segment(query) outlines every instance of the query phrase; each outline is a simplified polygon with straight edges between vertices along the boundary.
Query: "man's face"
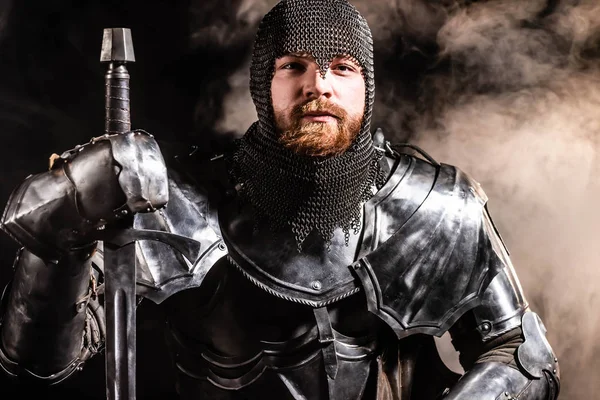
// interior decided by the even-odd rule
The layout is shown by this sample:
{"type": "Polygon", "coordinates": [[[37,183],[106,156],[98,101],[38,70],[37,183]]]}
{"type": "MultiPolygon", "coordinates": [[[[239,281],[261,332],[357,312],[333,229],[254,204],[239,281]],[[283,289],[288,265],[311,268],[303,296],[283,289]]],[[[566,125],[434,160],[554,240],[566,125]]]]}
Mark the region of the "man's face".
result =
{"type": "Polygon", "coordinates": [[[271,93],[276,127],[281,135],[279,140],[283,145],[300,154],[314,156],[331,156],[340,154],[347,150],[360,130],[365,108],[365,84],[359,64],[350,58],[341,56],[334,59],[325,76],[325,80],[321,77],[318,65],[310,55],[302,54],[290,54],[277,59],[271,86],[271,93]]]}

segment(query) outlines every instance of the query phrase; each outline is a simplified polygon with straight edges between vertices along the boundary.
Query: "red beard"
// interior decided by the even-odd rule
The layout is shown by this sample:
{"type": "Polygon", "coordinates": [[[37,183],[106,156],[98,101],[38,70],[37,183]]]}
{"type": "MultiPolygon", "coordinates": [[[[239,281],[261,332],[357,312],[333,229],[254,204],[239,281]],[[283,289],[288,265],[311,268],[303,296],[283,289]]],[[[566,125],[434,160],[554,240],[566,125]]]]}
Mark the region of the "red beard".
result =
{"type": "Polygon", "coordinates": [[[285,147],[301,155],[324,157],[339,155],[345,152],[351,145],[358,133],[362,124],[362,117],[350,117],[346,111],[337,105],[316,99],[302,105],[295,106],[291,113],[291,125],[283,130],[279,140],[285,147]],[[337,123],[303,121],[303,116],[312,112],[321,112],[329,114],[335,117],[337,123]]]}

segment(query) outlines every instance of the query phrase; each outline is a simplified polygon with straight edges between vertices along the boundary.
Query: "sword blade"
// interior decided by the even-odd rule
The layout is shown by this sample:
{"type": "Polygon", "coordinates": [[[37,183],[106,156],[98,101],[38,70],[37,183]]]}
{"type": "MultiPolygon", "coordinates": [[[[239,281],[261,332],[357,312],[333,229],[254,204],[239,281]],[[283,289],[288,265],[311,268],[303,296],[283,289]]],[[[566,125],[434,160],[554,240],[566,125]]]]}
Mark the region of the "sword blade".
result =
{"type": "Polygon", "coordinates": [[[107,332],[106,343],[106,368],[107,400],[135,400],[136,356],[136,306],[135,285],[136,281],[135,248],[134,242],[119,248],[105,240],[104,244],[105,272],[105,305],[107,332]]]}

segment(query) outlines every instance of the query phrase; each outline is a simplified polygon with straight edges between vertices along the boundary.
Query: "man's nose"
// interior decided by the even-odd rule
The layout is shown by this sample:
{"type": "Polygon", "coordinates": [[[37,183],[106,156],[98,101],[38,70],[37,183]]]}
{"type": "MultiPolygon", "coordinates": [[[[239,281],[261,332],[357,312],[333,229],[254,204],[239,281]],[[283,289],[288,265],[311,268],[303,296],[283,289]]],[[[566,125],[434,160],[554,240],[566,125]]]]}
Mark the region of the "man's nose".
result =
{"type": "Polygon", "coordinates": [[[315,73],[307,74],[306,80],[304,86],[304,94],[305,98],[312,99],[319,98],[323,96],[328,99],[332,97],[332,82],[331,78],[327,79],[327,73],[324,78],[318,69],[315,73]]]}

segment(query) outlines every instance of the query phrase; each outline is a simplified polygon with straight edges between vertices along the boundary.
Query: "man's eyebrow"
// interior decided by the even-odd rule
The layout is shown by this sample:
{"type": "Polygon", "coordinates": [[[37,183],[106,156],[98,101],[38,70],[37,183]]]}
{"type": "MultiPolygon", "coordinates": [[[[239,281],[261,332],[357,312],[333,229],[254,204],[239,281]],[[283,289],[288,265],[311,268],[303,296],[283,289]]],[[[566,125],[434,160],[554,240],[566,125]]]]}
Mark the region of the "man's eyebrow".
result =
{"type": "Polygon", "coordinates": [[[305,58],[314,58],[310,53],[304,52],[294,52],[292,53],[287,53],[281,56],[280,58],[286,57],[286,56],[290,57],[305,58]]]}
{"type": "MultiPolygon", "coordinates": [[[[291,53],[287,53],[279,57],[278,60],[280,60],[286,57],[298,58],[310,60],[310,61],[314,61],[314,58],[312,54],[305,52],[293,52],[291,53]]],[[[347,61],[355,64],[359,68],[363,69],[360,64],[353,56],[346,54],[340,54],[333,57],[332,61],[338,60],[339,61],[347,61]]]]}
{"type": "Polygon", "coordinates": [[[349,55],[345,54],[340,54],[342,55],[337,55],[335,58],[334,56],[334,60],[340,60],[349,61],[354,63],[360,66],[360,63],[353,57],[349,55]]]}

